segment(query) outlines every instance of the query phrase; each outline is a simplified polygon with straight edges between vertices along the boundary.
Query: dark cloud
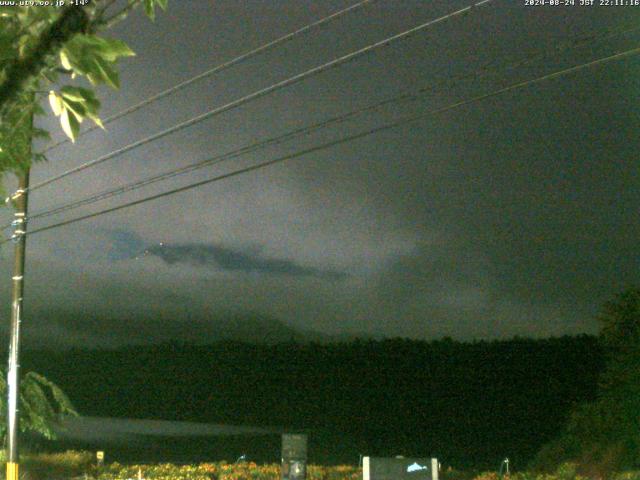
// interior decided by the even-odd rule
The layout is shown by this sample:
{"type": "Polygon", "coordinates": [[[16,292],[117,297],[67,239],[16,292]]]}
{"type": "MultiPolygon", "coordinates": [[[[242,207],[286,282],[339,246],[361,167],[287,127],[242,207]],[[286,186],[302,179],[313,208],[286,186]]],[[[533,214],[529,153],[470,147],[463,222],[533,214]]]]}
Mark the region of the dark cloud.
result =
{"type": "MultiPolygon", "coordinates": [[[[593,318],[601,304],[623,288],[640,282],[637,254],[640,164],[637,159],[639,57],[630,57],[525,88],[263,170],[34,236],[28,242],[26,310],[34,313],[25,334],[118,343],[144,337],[154,342],[180,335],[188,315],[202,319],[199,336],[214,335],[207,327],[220,311],[254,311],[277,318],[294,328],[307,327],[326,333],[360,331],[425,338],[496,338],[517,335],[543,336],[598,331],[593,318]],[[45,314],[65,306],[70,316],[51,323],[45,314]],[[152,245],[145,260],[128,261],[152,245]]],[[[400,93],[434,86],[421,103],[391,105],[385,111],[345,121],[331,129],[241,158],[127,194],[131,200],[361,131],[401,116],[418,113],[637,46],[640,30],[605,39],[597,34],[636,25],[640,9],[564,8],[531,9],[510,0],[494,0],[491,4],[286,89],[56,183],[29,198],[34,211],[173,169],[345,113],[400,93]],[[529,63],[487,74],[486,65],[505,65],[527,58],[529,63]],[[577,49],[563,49],[567,39],[594,38],[577,49]]],[[[465,0],[376,2],[325,27],[186,88],[70,145],[50,152],[51,161],[33,167],[32,181],[37,182],[308,69],[463,6],[465,0]]],[[[105,117],[201,72],[348,5],[348,0],[275,0],[271,2],[222,0],[215,2],[177,2],[153,23],[135,14],[110,33],[128,42],[139,55],[123,62],[121,91],[100,91],[105,117]]],[[[0,301],[10,304],[10,282],[0,283],[0,301]]],[[[5,279],[10,277],[10,255],[4,255],[5,279]]],[[[105,208],[126,201],[120,197],[105,201],[105,208]]],[[[51,117],[44,126],[61,132],[51,117]]]]}
{"type": "Polygon", "coordinates": [[[212,244],[194,244],[172,245],[159,244],[145,250],[145,255],[157,256],[169,265],[182,263],[198,266],[213,266],[223,270],[248,273],[260,273],[264,274],[312,277],[330,280],[341,280],[347,278],[347,274],[344,272],[326,269],[326,270],[301,265],[292,260],[271,258],[266,258],[258,254],[212,244]]]}
{"type": "Polygon", "coordinates": [[[133,258],[139,254],[144,248],[144,242],[140,236],[129,230],[119,229],[108,232],[108,237],[111,241],[107,252],[107,256],[109,260],[115,261],[133,258]]]}

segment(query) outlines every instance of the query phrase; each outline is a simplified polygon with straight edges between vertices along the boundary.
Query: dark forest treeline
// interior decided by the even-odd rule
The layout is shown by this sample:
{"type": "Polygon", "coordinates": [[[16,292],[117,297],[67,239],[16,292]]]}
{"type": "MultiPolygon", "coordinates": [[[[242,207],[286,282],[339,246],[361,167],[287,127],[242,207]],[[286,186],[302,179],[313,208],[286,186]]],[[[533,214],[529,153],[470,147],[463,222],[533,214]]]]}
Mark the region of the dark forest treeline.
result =
{"type": "Polygon", "coordinates": [[[310,459],[323,462],[356,461],[359,453],[371,455],[435,455],[454,466],[483,468],[496,466],[505,455],[523,467],[544,444],[561,431],[573,405],[595,397],[597,378],[604,365],[603,351],[595,337],[583,336],[539,340],[523,339],[489,342],[463,343],[447,340],[428,342],[398,339],[377,341],[357,341],[332,345],[302,344],[261,345],[226,342],[205,346],[175,345],[128,347],[115,350],[24,351],[22,369],[38,371],[62,386],[82,415],[194,421],[254,425],[277,425],[310,432],[310,459]]]}

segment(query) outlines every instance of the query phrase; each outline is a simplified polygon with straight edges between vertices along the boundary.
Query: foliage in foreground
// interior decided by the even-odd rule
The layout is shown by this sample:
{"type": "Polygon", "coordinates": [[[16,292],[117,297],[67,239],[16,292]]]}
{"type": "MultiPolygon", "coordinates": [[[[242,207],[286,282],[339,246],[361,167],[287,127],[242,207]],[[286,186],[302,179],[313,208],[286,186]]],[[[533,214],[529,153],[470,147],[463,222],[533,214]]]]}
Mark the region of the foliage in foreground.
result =
{"type": "Polygon", "coordinates": [[[88,2],[83,6],[70,2],[60,7],[52,5],[0,6],[0,173],[25,171],[33,161],[46,159],[41,152],[32,152],[32,139],[37,138],[49,138],[47,131],[33,127],[32,116],[46,114],[41,105],[41,94],[46,86],[50,85],[49,100],[53,113],[59,118],[62,129],[70,139],[75,140],[79,134],[81,121],[89,119],[102,126],[98,116],[100,104],[93,87],[103,84],[119,89],[118,60],[135,54],[123,41],[97,35],[103,30],[126,17],[129,12],[139,6],[143,6],[146,14],[153,20],[156,7],[166,10],[168,0],[129,0],[125,2],[88,2]],[[86,88],[87,83],[76,82],[83,76],[93,88],[86,88]]]}
{"type": "MultiPolygon", "coordinates": [[[[49,439],[55,439],[54,424],[59,421],[61,417],[78,415],[70,400],[60,387],[43,376],[34,372],[27,372],[20,381],[19,422],[20,429],[24,432],[29,431],[36,432],[49,439]]],[[[4,438],[6,434],[7,416],[7,385],[5,372],[0,369],[0,438],[4,438]]]]}
{"type": "MultiPolygon", "coordinates": [[[[472,480],[566,480],[584,480],[605,478],[611,480],[640,480],[640,471],[630,471],[619,473],[614,473],[604,477],[592,477],[579,474],[579,464],[569,462],[561,464],[553,473],[535,473],[530,471],[518,472],[514,473],[509,476],[500,477],[496,472],[486,472],[477,476],[472,480]]],[[[445,476],[443,480],[452,480],[445,476]]]]}
{"type": "Polygon", "coordinates": [[[542,449],[534,463],[536,469],[568,460],[578,463],[581,472],[591,477],[602,477],[617,471],[627,471],[640,467],[640,391],[640,289],[633,288],[621,293],[612,301],[605,304],[598,319],[602,325],[600,339],[606,349],[607,355],[606,367],[599,379],[598,398],[593,402],[581,405],[574,410],[562,435],[542,449]]]}
{"type": "MultiPolygon", "coordinates": [[[[115,480],[138,479],[139,473],[143,479],[156,480],[280,480],[280,464],[258,465],[252,462],[230,464],[224,461],[191,465],[158,464],[124,465],[113,463],[96,469],[93,453],[70,451],[64,453],[31,455],[23,458],[24,468],[31,480],[80,477],[86,475],[97,480],[115,480]]],[[[326,466],[308,465],[307,480],[354,480],[362,478],[361,470],[353,466],[326,466]]]]}
{"type": "Polygon", "coordinates": [[[95,453],[84,451],[68,451],[57,453],[42,453],[21,455],[21,461],[22,467],[27,473],[26,477],[28,480],[51,479],[63,478],[67,479],[75,477],[84,476],[85,473],[89,473],[93,470],[95,461],[95,453]]]}
{"type": "MultiPolygon", "coordinates": [[[[140,477],[150,480],[280,480],[280,464],[258,465],[252,462],[246,462],[231,464],[224,461],[193,465],[155,464],[125,465],[114,463],[96,469],[94,453],[88,452],[69,451],[64,453],[28,455],[23,459],[24,467],[28,474],[28,478],[32,480],[83,477],[98,480],[136,480],[140,477]]],[[[579,474],[577,463],[566,463],[561,465],[553,473],[516,472],[508,476],[500,476],[495,472],[487,472],[475,475],[470,472],[454,470],[450,468],[442,471],[440,477],[444,480],[586,480],[590,478],[579,474]]],[[[307,480],[358,480],[362,478],[362,472],[360,468],[350,465],[332,466],[308,465],[307,480]]],[[[605,477],[611,480],[640,480],[640,471],[630,471],[605,477]]]]}
{"type": "MultiPolygon", "coordinates": [[[[178,466],[170,464],[122,466],[116,463],[105,468],[98,476],[97,480],[112,480],[137,479],[139,471],[143,479],[156,480],[175,480],[179,479],[190,480],[280,480],[280,464],[258,465],[252,462],[245,462],[234,464],[223,462],[194,465],[178,466]]],[[[350,466],[332,466],[328,467],[315,465],[308,465],[307,480],[354,480],[363,478],[360,468],[350,466]]]]}

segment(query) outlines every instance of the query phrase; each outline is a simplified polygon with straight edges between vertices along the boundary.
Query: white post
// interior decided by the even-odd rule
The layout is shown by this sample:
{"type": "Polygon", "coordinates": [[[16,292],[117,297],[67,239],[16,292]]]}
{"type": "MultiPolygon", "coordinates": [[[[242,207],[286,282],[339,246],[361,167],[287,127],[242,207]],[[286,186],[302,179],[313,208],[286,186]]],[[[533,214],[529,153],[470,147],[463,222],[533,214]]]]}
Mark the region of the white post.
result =
{"type": "Polygon", "coordinates": [[[362,461],[363,475],[363,480],[370,480],[370,457],[366,456],[364,456],[362,461]]]}
{"type": "Polygon", "coordinates": [[[439,463],[437,458],[432,458],[431,461],[431,473],[432,471],[431,478],[433,480],[438,480],[439,468],[439,463]]]}

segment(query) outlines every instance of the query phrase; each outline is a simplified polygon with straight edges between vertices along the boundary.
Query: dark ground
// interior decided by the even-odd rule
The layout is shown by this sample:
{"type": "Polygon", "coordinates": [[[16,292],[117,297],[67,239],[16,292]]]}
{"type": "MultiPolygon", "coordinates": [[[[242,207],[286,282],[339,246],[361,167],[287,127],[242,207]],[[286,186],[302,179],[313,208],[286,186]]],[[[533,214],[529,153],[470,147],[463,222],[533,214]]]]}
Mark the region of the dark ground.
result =
{"type": "MultiPolygon", "coordinates": [[[[206,346],[176,345],[129,347],[111,351],[73,350],[62,352],[28,351],[23,352],[23,371],[36,370],[59,384],[67,392],[82,416],[134,418],[282,427],[284,431],[302,431],[309,434],[309,461],[326,464],[357,463],[360,455],[438,456],[443,464],[463,468],[496,468],[507,455],[515,468],[524,468],[541,446],[561,430],[573,405],[594,397],[598,375],[603,365],[603,353],[594,337],[582,336],[540,340],[516,339],[509,341],[462,343],[446,340],[427,343],[407,340],[361,341],[331,345],[301,344],[260,345],[224,342],[206,346]]],[[[129,436],[126,440],[56,445],[108,450],[109,460],[125,461],[173,461],[179,463],[224,459],[232,462],[243,453],[254,461],[278,461],[280,454],[279,434],[256,436],[185,437],[181,438],[129,436]]]]}

